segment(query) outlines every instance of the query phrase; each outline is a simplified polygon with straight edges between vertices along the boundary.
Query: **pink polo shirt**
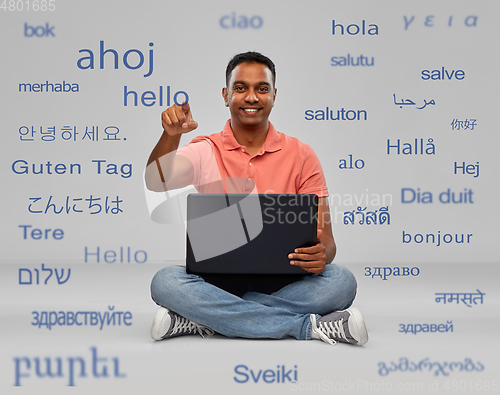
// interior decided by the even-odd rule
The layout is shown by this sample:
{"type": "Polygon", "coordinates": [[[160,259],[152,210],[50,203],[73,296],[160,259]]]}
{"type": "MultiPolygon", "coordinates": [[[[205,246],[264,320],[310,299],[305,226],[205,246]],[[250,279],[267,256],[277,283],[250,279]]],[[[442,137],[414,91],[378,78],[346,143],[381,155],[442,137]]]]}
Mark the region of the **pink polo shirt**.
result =
{"type": "Polygon", "coordinates": [[[198,136],[189,143],[178,150],[177,154],[187,157],[192,163],[194,167],[193,185],[201,193],[252,193],[315,194],[322,197],[329,196],[322,168],[318,158],[310,146],[301,142],[297,138],[291,137],[277,131],[273,125],[269,122],[269,130],[265,141],[259,152],[252,157],[236,140],[228,119],[222,132],[206,136],[198,136]]]}

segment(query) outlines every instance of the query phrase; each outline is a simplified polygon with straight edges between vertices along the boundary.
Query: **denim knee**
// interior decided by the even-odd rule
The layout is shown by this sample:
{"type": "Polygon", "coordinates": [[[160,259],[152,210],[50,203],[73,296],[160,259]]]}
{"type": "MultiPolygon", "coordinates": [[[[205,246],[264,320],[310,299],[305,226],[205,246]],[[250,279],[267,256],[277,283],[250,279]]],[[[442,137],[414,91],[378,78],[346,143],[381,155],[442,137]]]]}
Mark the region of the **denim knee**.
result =
{"type": "Polygon", "coordinates": [[[151,296],[154,302],[160,305],[164,305],[160,302],[168,297],[168,293],[173,291],[174,293],[176,287],[179,283],[179,279],[182,274],[185,274],[185,267],[181,266],[170,266],[162,269],[157,272],[154,276],[151,282],[151,296]]]}

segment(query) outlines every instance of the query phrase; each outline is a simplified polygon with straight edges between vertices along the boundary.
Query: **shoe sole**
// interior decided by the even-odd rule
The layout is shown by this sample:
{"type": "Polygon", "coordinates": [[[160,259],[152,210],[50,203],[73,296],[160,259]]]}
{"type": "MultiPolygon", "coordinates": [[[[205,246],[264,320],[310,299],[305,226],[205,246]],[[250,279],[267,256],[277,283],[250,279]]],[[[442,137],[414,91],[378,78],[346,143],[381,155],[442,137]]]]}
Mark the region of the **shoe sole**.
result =
{"type": "Polygon", "coordinates": [[[362,314],[357,308],[353,307],[346,310],[351,314],[351,318],[349,320],[349,328],[351,335],[355,334],[354,338],[358,339],[357,345],[361,346],[361,345],[365,344],[368,340],[368,335],[367,331],[362,314]]]}
{"type": "Polygon", "coordinates": [[[160,307],[156,313],[153,322],[150,333],[151,338],[157,341],[158,341],[162,340],[160,331],[161,329],[163,319],[166,313],[167,315],[169,311],[169,310],[163,307],[160,307]]]}

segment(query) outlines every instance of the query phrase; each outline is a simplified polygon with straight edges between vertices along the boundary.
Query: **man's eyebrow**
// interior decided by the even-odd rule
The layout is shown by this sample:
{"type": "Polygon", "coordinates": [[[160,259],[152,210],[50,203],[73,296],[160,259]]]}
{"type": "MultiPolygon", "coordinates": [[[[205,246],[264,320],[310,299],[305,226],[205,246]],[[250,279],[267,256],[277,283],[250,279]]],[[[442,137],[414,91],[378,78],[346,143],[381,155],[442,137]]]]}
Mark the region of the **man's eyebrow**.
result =
{"type": "MultiPolygon", "coordinates": [[[[256,84],[256,86],[258,85],[262,85],[271,86],[271,84],[269,82],[265,81],[261,81],[256,84]]],[[[248,85],[247,82],[243,81],[234,81],[233,84],[233,86],[239,84],[244,85],[248,85]]]]}

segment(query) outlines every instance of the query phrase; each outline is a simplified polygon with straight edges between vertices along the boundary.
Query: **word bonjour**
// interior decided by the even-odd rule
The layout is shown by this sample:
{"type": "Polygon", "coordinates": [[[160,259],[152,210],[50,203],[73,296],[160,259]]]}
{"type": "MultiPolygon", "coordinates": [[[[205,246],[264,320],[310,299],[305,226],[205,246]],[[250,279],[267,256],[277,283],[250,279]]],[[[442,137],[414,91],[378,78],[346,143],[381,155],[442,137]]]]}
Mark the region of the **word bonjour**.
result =
{"type": "Polygon", "coordinates": [[[66,312],[62,311],[57,312],[55,311],[32,312],[33,318],[32,326],[38,326],[39,330],[44,325],[49,331],[54,326],[58,325],[61,326],[98,326],[100,323],[100,329],[101,331],[104,325],[111,326],[120,326],[122,323],[122,316],[123,318],[123,324],[127,326],[132,325],[132,322],[127,320],[132,320],[132,313],[129,311],[125,312],[119,311],[114,311],[115,306],[108,306],[108,310],[103,313],[94,311],[79,311],[75,312],[69,311],[66,312]],[[83,316],[82,320],[79,320],[80,316],[83,316]]]}
{"type": "MultiPolygon", "coordinates": [[[[120,247],[119,251],[111,250],[104,251],[102,255],[102,259],[107,263],[137,263],[141,264],[147,262],[147,254],[144,250],[140,250],[133,252],[130,247],[120,247]]],[[[88,263],[90,256],[95,256],[96,263],[100,263],[101,259],[101,251],[100,247],[97,247],[96,252],[89,252],[87,245],[85,248],[85,263],[88,263]]]]}
{"type": "Polygon", "coordinates": [[[391,275],[395,277],[400,276],[409,276],[410,274],[414,277],[420,275],[420,269],[417,267],[412,267],[411,269],[408,267],[393,267],[395,268],[387,267],[373,267],[373,274],[372,271],[372,267],[365,267],[365,276],[374,278],[375,277],[379,277],[383,280],[387,280],[387,277],[391,276],[391,275]]]}
{"type": "Polygon", "coordinates": [[[112,377],[119,378],[125,378],[126,374],[120,372],[119,361],[118,357],[112,357],[109,366],[107,357],[98,357],[98,352],[97,347],[90,347],[91,355],[87,361],[85,356],[65,357],[14,357],[15,375],[14,386],[22,386],[22,380],[26,380],[32,377],[31,372],[32,366],[34,366],[34,373],[36,378],[44,379],[47,378],[68,378],[68,386],[75,386],[75,380],[77,373],[79,378],[93,377],[99,379],[112,377]],[[64,362],[68,363],[63,367],[64,362]],[[89,366],[88,371],[85,367],[89,366]]]}
{"type": "Polygon", "coordinates": [[[400,328],[399,332],[404,334],[411,333],[416,334],[421,332],[425,333],[432,332],[430,333],[437,332],[453,332],[453,322],[448,320],[446,324],[438,324],[440,325],[434,324],[400,324],[400,328]]]}
{"type": "MultiPolygon", "coordinates": [[[[447,233],[441,236],[441,231],[439,229],[437,233],[438,234],[430,233],[425,234],[425,244],[436,244],[437,247],[441,245],[441,237],[444,244],[448,244],[452,243],[455,238],[454,244],[469,244],[470,240],[473,235],[472,233],[466,235],[462,233],[462,234],[455,233],[454,235],[447,233]]],[[[410,244],[412,241],[417,244],[422,244],[424,241],[424,235],[420,233],[413,235],[403,230],[402,237],[402,244],[410,244]]]]}
{"type": "Polygon", "coordinates": [[[378,26],[375,24],[370,24],[366,27],[366,21],[362,19],[361,26],[354,24],[348,25],[345,29],[342,24],[338,23],[334,20],[332,20],[332,35],[339,34],[344,36],[344,31],[349,35],[356,35],[360,33],[363,35],[378,35],[378,26]]]}
{"type": "MultiPolygon", "coordinates": [[[[13,162],[11,168],[14,173],[19,175],[24,174],[42,175],[45,174],[49,175],[76,174],[81,174],[82,170],[81,164],[77,163],[66,164],[62,163],[53,164],[50,160],[45,163],[29,164],[26,160],[20,159],[13,162]]],[[[91,160],[91,163],[97,164],[95,170],[98,175],[104,174],[111,175],[119,175],[123,178],[130,178],[132,175],[132,164],[128,163],[122,164],[106,163],[107,161],[103,159],[91,160]]]]}
{"type": "MultiPolygon", "coordinates": [[[[474,193],[472,189],[464,188],[464,190],[459,192],[451,191],[451,187],[447,189],[439,194],[439,202],[443,204],[475,204],[472,197],[474,193]]],[[[401,202],[404,204],[416,203],[429,204],[433,204],[433,194],[429,191],[420,192],[420,188],[415,189],[411,188],[402,188],[401,193],[401,202]]]]}
{"type": "Polygon", "coordinates": [[[219,21],[219,25],[224,29],[245,29],[249,28],[256,29],[260,29],[263,25],[263,20],[261,16],[256,15],[249,17],[242,15],[237,15],[234,11],[229,15],[225,15],[221,17],[219,21]]]}
{"type": "MultiPolygon", "coordinates": [[[[44,283],[46,286],[49,279],[50,279],[54,271],[59,285],[66,283],[68,281],[71,274],[71,269],[69,268],[66,270],[68,271],[67,276],[65,280],[61,281],[64,276],[64,268],[60,269],[62,274],[59,276],[58,270],[56,267],[53,271],[51,268],[45,268],[45,264],[42,263],[41,267],[42,275],[45,271],[49,272],[47,277],[44,283]]],[[[27,268],[19,268],[19,284],[24,285],[29,285],[33,284],[32,279],[32,271],[27,268]],[[27,273],[29,275],[28,279],[23,279],[23,273],[27,273]]],[[[36,274],[36,284],[39,284],[39,269],[33,269],[36,274]]]]}
{"type": "Polygon", "coordinates": [[[250,381],[256,383],[262,382],[269,383],[281,383],[297,381],[298,373],[297,364],[291,369],[287,370],[286,365],[277,365],[276,370],[271,369],[261,370],[263,369],[254,370],[245,365],[237,365],[234,369],[235,376],[232,378],[238,383],[247,383],[250,381]]]}
{"type": "MultiPolygon", "coordinates": [[[[470,15],[465,18],[464,23],[465,27],[477,27],[477,23],[478,17],[476,16],[470,15]]],[[[425,17],[424,24],[425,27],[435,27],[435,15],[429,15],[425,17]]],[[[403,16],[405,26],[404,30],[408,30],[408,27],[416,20],[414,15],[410,18],[406,16],[403,16]]],[[[447,26],[452,27],[453,25],[453,16],[449,16],[447,26]]],[[[441,21],[443,21],[443,18],[438,18],[437,22],[441,27],[441,21]]]]}
{"type": "Polygon", "coordinates": [[[472,303],[477,306],[477,300],[480,300],[480,304],[483,304],[483,298],[485,294],[480,291],[476,289],[477,293],[435,293],[436,297],[434,302],[439,303],[443,302],[443,304],[450,303],[456,301],[456,304],[458,304],[461,302],[468,307],[472,307],[472,303]]]}

